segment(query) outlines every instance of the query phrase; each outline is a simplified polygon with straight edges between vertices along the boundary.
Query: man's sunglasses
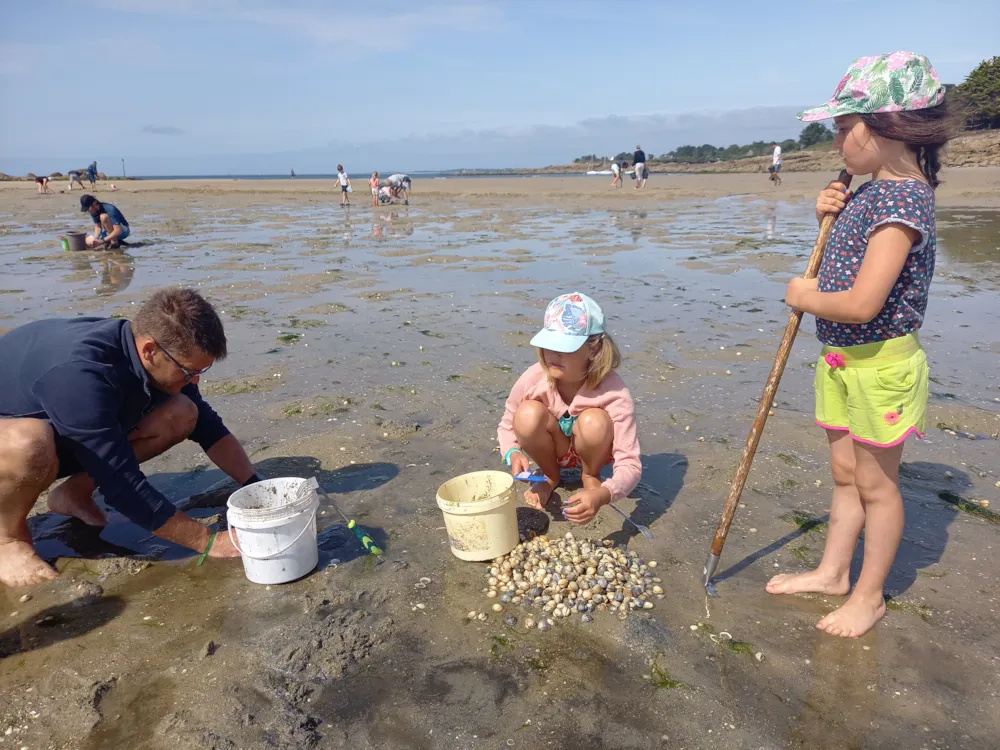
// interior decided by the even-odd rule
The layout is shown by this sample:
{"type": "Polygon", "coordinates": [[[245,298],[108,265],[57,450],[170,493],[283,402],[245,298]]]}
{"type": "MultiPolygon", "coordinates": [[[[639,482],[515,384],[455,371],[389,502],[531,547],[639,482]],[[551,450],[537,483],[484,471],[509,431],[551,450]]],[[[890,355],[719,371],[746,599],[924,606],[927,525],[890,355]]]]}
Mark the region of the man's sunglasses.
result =
{"type": "Polygon", "coordinates": [[[185,381],[190,381],[194,378],[202,375],[211,369],[212,365],[197,371],[192,372],[179,363],[168,350],[160,344],[154,340],[154,342],[160,349],[182,372],[185,376],[185,381]]]}

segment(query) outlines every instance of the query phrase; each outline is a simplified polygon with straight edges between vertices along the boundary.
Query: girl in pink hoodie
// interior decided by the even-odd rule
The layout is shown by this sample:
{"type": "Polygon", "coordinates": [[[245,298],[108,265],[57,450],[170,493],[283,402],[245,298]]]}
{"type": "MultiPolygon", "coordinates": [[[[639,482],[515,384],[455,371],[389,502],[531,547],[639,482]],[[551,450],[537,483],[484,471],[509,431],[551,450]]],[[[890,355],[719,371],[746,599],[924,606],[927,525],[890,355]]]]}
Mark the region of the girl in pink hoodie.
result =
{"type": "Polygon", "coordinates": [[[546,308],[544,327],[531,341],[539,360],[518,378],[506,403],[505,412],[498,429],[498,440],[504,460],[514,476],[529,469],[529,459],[534,460],[547,480],[531,484],[524,497],[530,506],[541,509],[559,484],[560,468],[581,468],[583,488],[566,500],[565,518],[580,524],[590,521],[604,505],[626,497],[636,487],[641,476],[640,449],[637,437],[633,398],[615,369],[621,364],[620,352],[611,337],[605,332],[603,311],[594,300],[578,292],[555,297],[546,308]],[[608,463],[614,463],[613,476],[602,482],[599,471],[608,463]]]}

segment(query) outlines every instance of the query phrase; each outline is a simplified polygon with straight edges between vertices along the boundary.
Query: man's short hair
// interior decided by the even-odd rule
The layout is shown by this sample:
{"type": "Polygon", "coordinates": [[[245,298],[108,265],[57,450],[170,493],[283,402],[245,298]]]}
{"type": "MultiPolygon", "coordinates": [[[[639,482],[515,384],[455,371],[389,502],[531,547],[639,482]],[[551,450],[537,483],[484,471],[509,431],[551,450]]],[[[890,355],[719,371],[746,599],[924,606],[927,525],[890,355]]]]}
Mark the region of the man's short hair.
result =
{"type": "Polygon", "coordinates": [[[227,343],[223,325],[213,306],[197,292],[190,289],[173,288],[159,290],[141,307],[132,324],[134,335],[149,336],[173,354],[190,355],[200,351],[219,362],[227,357],[227,343]]]}

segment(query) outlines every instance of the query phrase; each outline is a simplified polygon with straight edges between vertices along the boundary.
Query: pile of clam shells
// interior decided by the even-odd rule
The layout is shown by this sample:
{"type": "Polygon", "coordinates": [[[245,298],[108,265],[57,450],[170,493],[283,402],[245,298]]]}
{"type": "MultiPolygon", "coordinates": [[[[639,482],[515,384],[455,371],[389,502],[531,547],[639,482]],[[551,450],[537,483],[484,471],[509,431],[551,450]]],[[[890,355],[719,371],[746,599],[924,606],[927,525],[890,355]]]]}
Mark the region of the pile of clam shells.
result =
{"type": "MultiPolygon", "coordinates": [[[[491,609],[501,613],[506,605],[519,605],[523,607],[541,609],[543,616],[536,625],[541,630],[546,630],[554,624],[553,618],[567,618],[579,614],[582,622],[592,622],[591,613],[597,610],[615,612],[620,619],[626,619],[630,611],[654,608],[654,599],[664,599],[661,579],[654,576],[656,561],[643,562],[637,555],[622,548],[616,548],[611,541],[576,540],[571,532],[560,539],[551,540],[545,536],[539,536],[518,545],[510,553],[494,560],[489,567],[486,596],[498,600],[491,609]]],[[[534,627],[534,619],[525,618],[526,627],[534,627]]],[[[509,615],[504,620],[510,625],[515,618],[509,615]]]]}

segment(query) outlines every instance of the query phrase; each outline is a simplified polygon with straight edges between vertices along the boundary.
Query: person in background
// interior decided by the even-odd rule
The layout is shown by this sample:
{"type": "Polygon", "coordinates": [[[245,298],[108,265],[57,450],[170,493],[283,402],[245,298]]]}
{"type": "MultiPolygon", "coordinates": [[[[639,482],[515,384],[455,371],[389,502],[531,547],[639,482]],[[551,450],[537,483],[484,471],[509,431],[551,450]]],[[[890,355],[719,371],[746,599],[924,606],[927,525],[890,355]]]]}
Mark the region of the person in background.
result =
{"type": "Polygon", "coordinates": [[[78,184],[80,186],[81,190],[85,189],[81,179],[81,173],[76,170],[72,170],[68,173],[69,185],[68,191],[72,191],[74,184],[78,184]]]}
{"type": "Polygon", "coordinates": [[[94,233],[86,238],[87,247],[97,248],[114,249],[119,247],[121,242],[130,235],[130,225],[118,208],[112,204],[99,202],[93,195],[86,194],[80,197],[81,212],[88,212],[94,220],[94,233]]]}
{"type": "Polygon", "coordinates": [[[402,198],[404,202],[404,205],[408,205],[408,195],[412,185],[410,177],[406,174],[399,173],[388,176],[386,182],[391,189],[393,197],[397,199],[402,198]]]}
{"type": "Polygon", "coordinates": [[[373,207],[377,208],[379,204],[379,198],[378,198],[380,186],[378,172],[374,171],[369,180],[369,185],[372,197],[373,207]]]}
{"type": "Polygon", "coordinates": [[[641,147],[637,145],[636,150],[633,156],[633,167],[635,171],[635,177],[636,183],[634,188],[639,189],[645,186],[647,175],[645,168],[646,166],[646,156],[641,147]]]}
{"type": "Polygon", "coordinates": [[[617,188],[622,186],[622,177],[621,175],[622,171],[621,167],[617,161],[611,163],[611,169],[613,176],[612,187],[617,188]]]}
{"type": "Polygon", "coordinates": [[[226,358],[227,344],[222,322],[210,304],[194,290],[170,289],[157,291],[140,309],[133,320],[78,317],[37,321],[14,329],[0,338],[0,445],[0,583],[15,588],[55,579],[59,574],[35,552],[26,517],[46,489],[49,510],[101,528],[109,521],[92,496],[98,488],[106,504],[136,524],[159,537],[214,558],[238,557],[239,553],[225,533],[217,537],[205,526],[183,513],[149,482],[139,465],[188,439],[198,443],[213,463],[243,487],[261,480],[241,445],[199,393],[198,380],[215,362],[226,358]],[[62,476],[67,480],[49,489],[62,476]]]}
{"type": "Polygon", "coordinates": [[[341,206],[350,206],[349,194],[351,185],[349,177],[344,170],[343,165],[337,164],[338,178],[342,193],[341,202],[341,206]]]}
{"type": "Polygon", "coordinates": [[[52,192],[48,185],[49,181],[49,178],[45,176],[37,176],[35,180],[37,188],[37,192],[40,194],[51,194],[52,192]]]}
{"type": "Polygon", "coordinates": [[[97,164],[96,159],[88,166],[86,172],[88,180],[90,184],[91,189],[95,189],[98,174],[97,169],[97,164]]]}
{"type": "Polygon", "coordinates": [[[776,186],[781,184],[780,172],[782,163],[782,148],[776,143],[772,143],[772,163],[768,170],[769,174],[769,178],[776,186]]]}

